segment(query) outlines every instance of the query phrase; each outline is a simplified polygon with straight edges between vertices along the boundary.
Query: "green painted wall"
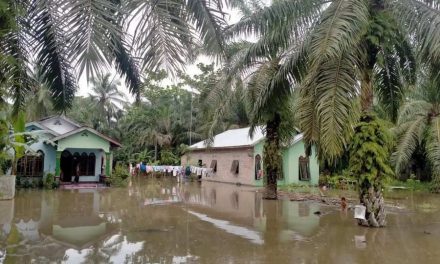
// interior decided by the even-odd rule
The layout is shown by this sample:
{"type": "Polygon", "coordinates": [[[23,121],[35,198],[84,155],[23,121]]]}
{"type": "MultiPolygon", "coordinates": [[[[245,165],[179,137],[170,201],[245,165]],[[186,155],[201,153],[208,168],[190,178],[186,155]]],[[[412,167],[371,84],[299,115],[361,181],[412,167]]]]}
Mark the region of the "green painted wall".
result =
{"type": "Polygon", "coordinates": [[[58,141],[58,146],[57,151],[62,151],[67,148],[74,148],[97,149],[101,149],[105,151],[105,152],[109,152],[110,148],[110,143],[106,140],[90,132],[86,131],[83,131],[58,141]]]}
{"type": "MultiPolygon", "coordinates": [[[[317,185],[319,180],[319,164],[316,156],[315,149],[312,149],[312,154],[310,157],[310,171],[311,177],[310,181],[299,181],[299,172],[298,165],[300,156],[305,154],[304,142],[302,140],[283,150],[283,173],[284,179],[278,181],[278,185],[297,184],[306,184],[317,185]]],[[[254,146],[254,163],[255,161],[255,155],[260,154],[262,158],[264,142],[263,140],[254,146]]],[[[261,180],[255,180],[255,186],[264,186],[264,179],[261,180]]],[[[255,179],[254,175],[251,176],[255,179]]],[[[255,169],[255,163],[254,166],[255,169]]]]}

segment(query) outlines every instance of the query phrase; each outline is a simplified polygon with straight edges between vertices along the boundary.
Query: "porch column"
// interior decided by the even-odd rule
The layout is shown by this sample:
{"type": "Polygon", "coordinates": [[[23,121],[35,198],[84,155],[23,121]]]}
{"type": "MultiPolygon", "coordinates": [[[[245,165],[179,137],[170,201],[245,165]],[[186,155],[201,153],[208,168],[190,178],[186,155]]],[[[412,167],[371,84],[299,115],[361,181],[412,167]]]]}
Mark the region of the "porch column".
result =
{"type": "Polygon", "coordinates": [[[55,175],[56,177],[60,177],[60,171],[61,173],[60,165],[61,153],[62,153],[61,151],[57,151],[56,154],[56,162],[55,175]]]}
{"type": "Polygon", "coordinates": [[[106,161],[106,165],[105,170],[106,168],[105,175],[107,176],[111,176],[111,160],[112,156],[111,158],[112,153],[110,152],[106,152],[105,155],[106,161]]]}

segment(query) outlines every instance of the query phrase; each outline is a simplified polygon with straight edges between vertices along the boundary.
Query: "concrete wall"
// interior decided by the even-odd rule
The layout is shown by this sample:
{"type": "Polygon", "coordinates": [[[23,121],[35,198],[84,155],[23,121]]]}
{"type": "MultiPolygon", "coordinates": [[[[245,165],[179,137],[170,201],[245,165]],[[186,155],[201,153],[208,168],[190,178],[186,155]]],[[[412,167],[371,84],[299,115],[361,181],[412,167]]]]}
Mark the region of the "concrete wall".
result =
{"type": "Polygon", "coordinates": [[[55,165],[56,155],[56,151],[54,147],[43,143],[45,141],[44,140],[52,138],[54,136],[44,133],[46,134],[42,134],[38,135],[38,142],[35,143],[29,146],[29,148],[36,152],[40,151],[44,153],[44,163],[43,176],[44,178],[46,174],[50,173],[55,174],[55,170],[56,164],[55,165]]]}
{"type": "Polygon", "coordinates": [[[67,148],[76,147],[74,148],[96,149],[102,149],[106,152],[109,152],[110,148],[110,143],[106,140],[88,131],[83,131],[78,133],[62,139],[58,141],[58,145],[57,150],[62,151],[67,148]]]}
{"type": "MultiPolygon", "coordinates": [[[[300,141],[287,148],[284,148],[282,152],[283,154],[283,179],[278,181],[278,185],[295,184],[306,184],[317,185],[319,178],[319,164],[315,154],[314,148],[310,157],[310,171],[311,177],[310,181],[300,181],[299,178],[299,167],[298,169],[300,155],[305,156],[304,141],[300,141]]],[[[263,152],[264,140],[255,146],[254,151],[254,158],[258,153],[263,159],[263,152]]],[[[255,180],[255,186],[264,186],[264,180],[262,179],[260,180],[255,180]]],[[[264,167],[263,162],[262,163],[262,167],[264,167]]]]}
{"type": "Polygon", "coordinates": [[[283,171],[286,184],[306,184],[317,185],[319,178],[319,165],[314,148],[312,150],[312,154],[309,158],[310,176],[310,181],[303,181],[299,180],[299,156],[305,156],[305,149],[303,141],[300,141],[291,146],[283,151],[283,171]]]}
{"type": "Polygon", "coordinates": [[[217,149],[199,150],[188,153],[181,158],[181,164],[185,166],[188,165],[197,165],[198,160],[202,160],[202,163],[209,169],[212,160],[217,160],[217,172],[210,177],[204,178],[204,180],[232,183],[236,184],[237,183],[248,185],[254,185],[254,180],[252,176],[254,172],[253,149],[251,148],[239,148],[235,149],[217,149]],[[233,160],[239,160],[239,173],[235,174],[231,172],[231,168],[233,160]]]}

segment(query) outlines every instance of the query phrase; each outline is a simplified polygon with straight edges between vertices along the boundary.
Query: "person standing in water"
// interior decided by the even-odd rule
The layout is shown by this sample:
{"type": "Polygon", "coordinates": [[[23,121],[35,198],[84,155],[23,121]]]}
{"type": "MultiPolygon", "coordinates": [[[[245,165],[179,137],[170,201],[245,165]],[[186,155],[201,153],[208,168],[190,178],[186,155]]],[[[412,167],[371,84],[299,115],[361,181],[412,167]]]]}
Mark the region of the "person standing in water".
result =
{"type": "Polygon", "coordinates": [[[75,169],[75,177],[74,181],[75,183],[79,183],[79,177],[80,169],[80,165],[78,162],[75,169]]]}

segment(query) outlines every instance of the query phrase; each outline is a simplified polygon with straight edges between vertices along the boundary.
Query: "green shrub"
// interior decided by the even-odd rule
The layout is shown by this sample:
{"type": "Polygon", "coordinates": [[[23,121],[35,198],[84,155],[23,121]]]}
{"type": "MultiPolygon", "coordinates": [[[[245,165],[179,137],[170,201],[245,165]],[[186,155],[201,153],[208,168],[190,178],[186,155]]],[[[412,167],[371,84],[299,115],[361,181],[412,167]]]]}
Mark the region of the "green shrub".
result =
{"type": "Polygon", "coordinates": [[[111,186],[118,187],[123,187],[127,186],[130,175],[128,170],[127,167],[120,164],[117,164],[111,176],[108,181],[111,186]]]}
{"type": "Polygon", "coordinates": [[[22,183],[22,187],[25,188],[30,188],[32,187],[32,183],[30,179],[29,178],[25,178],[22,183]]]}
{"type": "Polygon", "coordinates": [[[44,183],[44,187],[47,189],[53,189],[55,186],[55,178],[54,174],[50,173],[49,172],[46,176],[44,183]]]}

